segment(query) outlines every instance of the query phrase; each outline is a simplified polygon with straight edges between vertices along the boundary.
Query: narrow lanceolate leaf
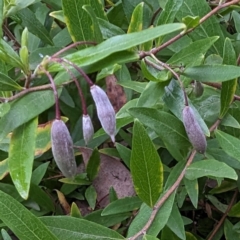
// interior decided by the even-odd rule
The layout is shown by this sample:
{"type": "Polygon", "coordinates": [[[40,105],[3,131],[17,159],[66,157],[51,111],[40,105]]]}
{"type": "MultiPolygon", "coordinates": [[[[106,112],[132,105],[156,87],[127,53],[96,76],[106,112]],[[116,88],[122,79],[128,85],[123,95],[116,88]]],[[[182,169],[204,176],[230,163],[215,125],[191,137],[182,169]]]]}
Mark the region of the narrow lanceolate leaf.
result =
{"type": "Polygon", "coordinates": [[[48,44],[53,45],[53,43],[49,33],[39,20],[37,19],[35,15],[29,8],[26,8],[19,11],[18,11],[17,15],[21,20],[21,22],[22,26],[27,27],[29,31],[30,32],[38,37],[43,41],[48,44]]]}
{"type": "Polygon", "coordinates": [[[231,179],[236,180],[238,177],[234,169],[230,167],[226,164],[213,159],[207,159],[209,160],[204,160],[198,161],[193,163],[187,168],[185,176],[187,179],[192,180],[205,176],[223,178],[227,178],[231,179]]]}
{"type": "MultiPolygon", "coordinates": [[[[216,16],[213,16],[207,20],[203,23],[198,26],[194,31],[189,34],[190,38],[194,40],[194,41],[214,36],[219,36],[219,40],[215,42],[210,51],[218,55],[222,56],[222,52],[224,43],[224,36],[216,16]]],[[[183,21],[181,20],[188,15],[191,16],[199,16],[200,18],[204,16],[211,11],[211,8],[210,8],[208,3],[204,0],[193,1],[191,0],[184,0],[182,5],[178,12],[177,13],[176,17],[179,21],[183,21]]]]}
{"type": "Polygon", "coordinates": [[[64,216],[56,216],[52,217],[42,217],[41,219],[44,224],[56,235],[58,240],[68,240],[75,239],[92,240],[96,240],[100,239],[105,240],[112,240],[125,239],[120,234],[115,231],[92,222],[82,219],[72,217],[64,216]]]}
{"type": "Polygon", "coordinates": [[[143,124],[152,129],[159,135],[164,142],[171,143],[172,146],[178,149],[183,148],[190,145],[183,125],[182,122],[172,115],[168,113],[161,111],[159,111],[156,109],[141,107],[135,107],[137,108],[132,108],[128,110],[130,114],[136,118],[138,118],[143,124]]]}
{"type": "Polygon", "coordinates": [[[217,139],[221,147],[227,154],[236,159],[239,161],[240,161],[240,141],[239,139],[232,136],[219,130],[216,130],[215,133],[217,139]]]}
{"type": "Polygon", "coordinates": [[[168,23],[172,23],[174,21],[176,14],[181,6],[182,6],[183,2],[183,0],[174,0],[170,1],[167,1],[165,6],[163,10],[164,11],[161,11],[160,17],[159,17],[157,25],[160,25],[168,23]]]}
{"type": "Polygon", "coordinates": [[[182,73],[183,75],[201,82],[222,82],[230,80],[236,78],[240,76],[240,67],[231,65],[200,65],[202,66],[198,66],[186,68],[186,70],[182,73]]]}
{"type": "Polygon", "coordinates": [[[140,199],[142,200],[151,207],[155,204],[161,193],[163,185],[163,167],[159,156],[156,149],[148,135],[145,129],[139,121],[135,119],[133,131],[132,153],[131,157],[130,166],[131,171],[134,185],[136,191],[140,199]]]}
{"type": "MultiPolygon", "coordinates": [[[[94,34],[93,29],[90,28],[92,22],[91,18],[87,12],[82,8],[85,4],[89,4],[89,0],[83,0],[79,1],[75,0],[63,0],[62,3],[65,21],[67,25],[67,27],[72,39],[74,42],[81,41],[93,41],[94,39],[94,34]]],[[[87,47],[87,45],[83,45],[80,47],[87,47]]]]}
{"type": "Polygon", "coordinates": [[[21,90],[22,88],[21,86],[12,79],[6,75],[2,73],[0,73],[0,87],[1,91],[10,91],[21,90]]]}
{"type": "Polygon", "coordinates": [[[104,216],[110,215],[127,212],[132,211],[137,209],[141,207],[142,202],[139,198],[135,196],[136,197],[129,197],[118,199],[112,202],[103,210],[101,215],[104,216]]]}
{"type": "Polygon", "coordinates": [[[142,24],[143,18],[143,9],[144,3],[142,2],[136,6],[133,12],[129,26],[128,31],[128,33],[134,32],[138,32],[142,30],[142,28],[143,22],[142,24]]]}
{"type": "MultiPolygon", "coordinates": [[[[171,23],[173,24],[168,24],[144,30],[139,32],[135,32],[130,34],[126,34],[115,36],[93,47],[88,47],[88,48],[66,56],[67,59],[82,67],[95,63],[101,60],[114,53],[126,50],[130,48],[141,44],[147,42],[160,36],[166,35],[173,32],[184,29],[185,25],[181,23],[171,23]]],[[[48,71],[58,71],[62,68],[57,64],[52,64],[48,71]]]]}
{"type": "Polygon", "coordinates": [[[28,197],[30,186],[32,172],[32,168],[34,157],[35,143],[36,133],[38,120],[39,119],[35,118],[22,125],[13,131],[12,137],[11,137],[9,153],[8,164],[11,177],[15,186],[22,198],[27,199],[28,197]]]}
{"type": "MultiPolygon", "coordinates": [[[[175,195],[175,191],[166,201],[159,210],[157,214],[150,227],[148,228],[147,233],[148,234],[153,236],[157,236],[159,233],[161,229],[163,229],[167,222],[172,211],[172,208],[174,203],[175,195]]],[[[141,207],[137,215],[134,219],[129,227],[127,237],[133,236],[135,234],[139,231],[141,231],[149,219],[153,209],[148,206],[144,203],[141,207]]]]}
{"type": "MultiPolygon", "coordinates": [[[[224,116],[227,112],[229,107],[233,100],[234,95],[236,90],[237,84],[237,78],[230,80],[222,83],[221,94],[221,108],[219,117],[221,118],[225,117],[224,116]]],[[[224,46],[223,61],[224,65],[225,64],[233,65],[236,64],[236,54],[230,39],[228,38],[226,38],[224,46]]]]}
{"type": "Polygon", "coordinates": [[[49,229],[35,216],[20,203],[16,200],[0,190],[0,218],[6,225],[19,239],[30,240],[59,240],[55,235],[51,233],[49,229]]]}
{"type": "Polygon", "coordinates": [[[102,35],[98,21],[97,17],[92,7],[88,5],[84,5],[82,8],[87,12],[91,19],[92,23],[89,27],[93,31],[94,35],[94,36],[93,40],[97,42],[98,43],[102,42],[103,38],[102,35]]]}
{"type": "Polygon", "coordinates": [[[30,93],[27,95],[11,103],[11,110],[0,119],[0,140],[4,138],[6,135],[19,126],[37,116],[44,111],[50,107],[55,103],[53,94],[51,90],[46,90],[48,91],[42,91],[30,93]]]}

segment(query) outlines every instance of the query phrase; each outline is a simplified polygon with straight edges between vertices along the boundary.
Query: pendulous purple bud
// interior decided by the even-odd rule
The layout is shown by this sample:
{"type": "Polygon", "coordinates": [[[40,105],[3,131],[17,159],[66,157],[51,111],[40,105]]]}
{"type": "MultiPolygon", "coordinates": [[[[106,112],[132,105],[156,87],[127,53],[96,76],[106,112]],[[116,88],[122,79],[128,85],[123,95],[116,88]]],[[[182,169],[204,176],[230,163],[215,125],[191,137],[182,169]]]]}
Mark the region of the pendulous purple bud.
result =
{"type": "Polygon", "coordinates": [[[115,142],[115,138],[116,124],[115,112],[106,94],[99,86],[95,85],[94,85],[90,87],[91,94],[92,96],[96,106],[98,117],[104,130],[111,138],[112,142],[115,142]]]}
{"type": "Polygon", "coordinates": [[[207,145],[206,139],[204,134],[197,120],[191,107],[189,106],[185,106],[182,113],[184,126],[187,133],[189,139],[191,143],[195,150],[202,154],[205,153],[207,145]]]}
{"type": "Polygon", "coordinates": [[[52,152],[57,165],[60,170],[65,177],[70,178],[76,175],[77,167],[74,152],[72,139],[69,132],[67,127],[63,121],[61,120],[55,119],[52,124],[51,132],[52,152]]]}
{"type": "Polygon", "coordinates": [[[87,114],[88,115],[83,115],[82,118],[83,134],[84,139],[85,141],[86,146],[90,140],[91,140],[94,133],[94,130],[90,116],[87,114]]]}

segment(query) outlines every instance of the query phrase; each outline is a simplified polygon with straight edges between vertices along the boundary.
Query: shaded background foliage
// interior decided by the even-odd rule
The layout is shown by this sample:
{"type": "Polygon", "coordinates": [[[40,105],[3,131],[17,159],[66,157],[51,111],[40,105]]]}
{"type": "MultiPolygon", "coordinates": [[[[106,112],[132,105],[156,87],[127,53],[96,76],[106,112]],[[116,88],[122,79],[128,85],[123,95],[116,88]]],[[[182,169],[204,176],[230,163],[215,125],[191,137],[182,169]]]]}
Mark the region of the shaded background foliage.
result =
{"type": "Polygon", "coordinates": [[[7,240],[12,239],[125,239],[188,239],[240,239],[239,204],[240,137],[239,56],[240,10],[239,1],[172,0],[158,1],[153,0],[139,1],[64,0],[60,1],[44,0],[0,0],[0,38],[0,199],[1,239],[7,240]],[[55,117],[54,98],[49,81],[42,69],[50,72],[57,87],[60,102],[61,118],[67,125],[74,143],[78,174],[73,178],[64,178],[53,160],[50,135],[52,122],[55,117]],[[115,144],[110,141],[109,137],[101,128],[87,82],[71,63],[76,64],[99,86],[106,91],[116,113],[117,130],[115,144]],[[201,130],[207,138],[207,149],[205,154],[199,154],[192,147],[183,124],[182,112],[187,102],[193,111],[201,130]],[[76,76],[86,99],[87,108],[96,132],[86,147],[82,131],[82,105],[72,75],[76,76]],[[66,67],[52,60],[57,55],[70,62],[66,67]],[[94,42],[95,46],[88,45],[87,41],[94,42]],[[187,97],[183,93],[184,86],[187,97]]]}

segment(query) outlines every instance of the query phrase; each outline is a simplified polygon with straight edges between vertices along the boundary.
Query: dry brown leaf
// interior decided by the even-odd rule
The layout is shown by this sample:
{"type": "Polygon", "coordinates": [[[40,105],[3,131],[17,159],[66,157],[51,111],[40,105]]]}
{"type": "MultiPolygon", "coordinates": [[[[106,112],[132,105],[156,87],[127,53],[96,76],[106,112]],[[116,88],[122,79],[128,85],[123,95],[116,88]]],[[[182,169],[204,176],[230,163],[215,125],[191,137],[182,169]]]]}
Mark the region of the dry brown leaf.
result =
{"type": "MultiPolygon", "coordinates": [[[[114,188],[119,198],[135,195],[133,184],[129,170],[117,159],[103,154],[100,154],[101,161],[98,176],[94,179],[93,184],[96,190],[97,194],[97,200],[101,208],[105,207],[109,202],[109,198],[108,198],[110,186],[114,188]]],[[[91,149],[83,147],[80,147],[85,165],[86,166],[90,157],[92,153],[91,149]]]]}
{"type": "Polygon", "coordinates": [[[127,101],[126,95],[124,91],[123,87],[117,84],[117,78],[114,76],[116,75],[111,75],[107,76],[105,80],[106,80],[106,92],[108,96],[110,101],[112,104],[115,111],[116,112],[118,112],[121,108],[127,101]]]}

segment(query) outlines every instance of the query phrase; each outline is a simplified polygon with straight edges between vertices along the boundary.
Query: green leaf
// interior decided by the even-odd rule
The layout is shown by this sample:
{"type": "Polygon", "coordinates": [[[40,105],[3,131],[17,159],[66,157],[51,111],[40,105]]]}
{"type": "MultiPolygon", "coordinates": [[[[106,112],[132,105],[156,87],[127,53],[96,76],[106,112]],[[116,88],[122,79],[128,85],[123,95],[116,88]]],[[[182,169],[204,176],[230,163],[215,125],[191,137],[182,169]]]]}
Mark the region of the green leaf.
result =
{"type": "Polygon", "coordinates": [[[204,160],[198,161],[193,163],[187,168],[185,176],[187,179],[192,180],[205,176],[215,177],[222,178],[227,178],[235,180],[237,180],[238,177],[234,169],[230,167],[226,164],[213,159],[207,159],[209,160],[204,160]]]}
{"type": "MultiPolygon", "coordinates": [[[[186,28],[185,25],[180,23],[171,23],[173,24],[168,24],[145,30],[138,32],[116,36],[109,39],[96,46],[92,47],[88,47],[88,48],[66,56],[66,59],[75,63],[82,67],[95,63],[101,60],[114,53],[126,50],[143,43],[147,42],[160,36],[166,35],[172,32],[186,28]]],[[[53,64],[49,67],[49,71],[58,71],[62,68],[57,64],[53,64]]]]}
{"type": "Polygon", "coordinates": [[[128,29],[127,33],[138,32],[142,30],[143,26],[143,10],[144,2],[142,2],[138,4],[135,8],[132,14],[130,23],[128,29]]]}
{"type": "Polygon", "coordinates": [[[182,73],[183,75],[196,80],[198,81],[207,82],[222,82],[230,80],[236,78],[240,76],[240,67],[231,65],[200,65],[202,66],[198,66],[186,68],[186,70],[182,73]]]}
{"type": "Polygon", "coordinates": [[[23,88],[12,79],[6,75],[2,73],[0,73],[0,87],[1,91],[9,91],[22,90],[23,88]]]}
{"type": "Polygon", "coordinates": [[[240,201],[238,202],[232,206],[231,210],[229,211],[228,216],[233,217],[238,217],[239,219],[240,215],[240,201]]]}
{"type": "MultiPolygon", "coordinates": [[[[3,22],[5,17],[4,14],[4,1],[0,1],[0,26],[4,26],[3,25],[3,22]]],[[[3,35],[2,27],[0,29],[0,39],[2,39],[3,35]]]]}
{"type": "Polygon", "coordinates": [[[240,238],[240,233],[238,233],[238,232],[234,230],[233,224],[226,218],[224,222],[224,234],[227,240],[233,240],[237,239],[236,240],[240,238]]]}
{"type": "MultiPolygon", "coordinates": [[[[232,103],[237,86],[237,78],[229,81],[227,81],[222,83],[221,94],[221,108],[220,112],[219,117],[220,118],[222,119],[227,112],[231,103],[232,103]]],[[[228,38],[226,38],[224,46],[223,60],[223,64],[227,64],[232,65],[236,64],[236,54],[230,39],[228,38]]]]}
{"type": "MultiPolygon", "coordinates": [[[[182,118],[182,112],[185,106],[184,101],[185,103],[183,91],[182,90],[178,83],[174,80],[172,80],[169,85],[165,87],[165,93],[162,98],[163,98],[163,100],[167,106],[175,115],[179,120],[183,121],[182,118]]],[[[203,131],[206,136],[210,136],[210,133],[208,127],[205,123],[201,116],[196,109],[189,99],[188,98],[189,104],[193,110],[199,124],[203,131]]]]}
{"type": "Polygon", "coordinates": [[[128,213],[114,214],[116,215],[101,216],[101,214],[103,210],[95,210],[95,211],[85,216],[84,219],[101,225],[107,227],[113,226],[125,220],[131,216],[132,215],[128,213]]]}
{"type": "MultiPolygon", "coordinates": [[[[91,5],[88,0],[76,1],[78,0],[62,0],[62,3],[65,21],[66,24],[69,32],[73,41],[75,42],[80,41],[93,41],[94,39],[94,33],[93,29],[91,29],[92,22],[91,18],[87,12],[82,8],[85,4],[89,4],[91,5]]],[[[88,45],[81,45],[80,48],[84,48],[88,47],[88,45]]]]}
{"type": "MultiPolygon", "coordinates": [[[[162,206],[157,213],[157,214],[151,225],[147,231],[147,234],[154,236],[157,236],[162,228],[165,226],[168,220],[171,213],[174,202],[175,196],[175,191],[166,201],[162,206]]],[[[144,226],[147,222],[153,210],[148,206],[144,203],[143,203],[137,215],[134,219],[130,225],[128,230],[127,237],[133,236],[135,234],[139,231],[141,231],[144,226]]]]}
{"type": "Polygon", "coordinates": [[[113,64],[115,65],[112,65],[108,67],[103,69],[97,74],[96,81],[100,81],[99,80],[104,78],[110,75],[114,74],[114,72],[119,71],[117,70],[121,69],[121,65],[117,64],[113,64]]]}
{"type": "Polygon", "coordinates": [[[22,23],[21,21],[22,26],[27,27],[29,32],[30,32],[41,39],[41,40],[47,44],[52,45],[53,45],[53,43],[49,33],[39,20],[37,18],[35,14],[28,8],[21,9],[23,10],[18,11],[17,16],[21,19],[22,23]]]}
{"type": "Polygon", "coordinates": [[[128,81],[127,81],[122,81],[118,83],[120,85],[124,87],[124,88],[128,88],[133,90],[139,93],[142,93],[147,85],[147,83],[145,82],[128,81]]]}
{"type": "Polygon", "coordinates": [[[64,216],[53,216],[51,217],[44,217],[40,218],[43,223],[56,235],[58,240],[82,239],[89,240],[96,240],[100,239],[105,240],[111,240],[124,239],[120,234],[115,231],[112,230],[104,227],[95,223],[82,219],[72,217],[64,216]]]}
{"type": "Polygon", "coordinates": [[[138,100],[137,105],[139,107],[154,107],[159,100],[159,96],[162,96],[164,93],[164,87],[169,83],[167,82],[163,82],[159,83],[153,82],[149,82],[144,90],[141,94],[138,100]]]}
{"type": "Polygon", "coordinates": [[[94,41],[96,41],[98,43],[102,42],[103,39],[99,24],[95,13],[92,7],[88,5],[84,5],[82,8],[87,12],[91,19],[92,23],[90,26],[90,29],[93,31],[94,35],[94,41]]]}
{"type": "MultiPolygon", "coordinates": [[[[219,22],[219,21],[216,16],[211,16],[211,18],[209,18],[204,22],[197,27],[194,31],[188,34],[194,41],[207,38],[214,36],[219,36],[219,41],[215,42],[211,50],[214,53],[218,55],[222,56],[224,41],[224,36],[221,29],[219,22]]],[[[191,0],[184,0],[184,2],[178,12],[176,16],[179,21],[180,21],[185,17],[188,15],[193,17],[198,16],[201,18],[211,11],[211,9],[208,3],[204,0],[193,1],[191,0]]]]}
{"type": "Polygon", "coordinates": [[[11,103],[11,110],[5,115],[0,119],[0,140],[4,138],[6,135],[19,126],[27,122],[41,113],[50,107],[55,103],[53,94],[51,90],[46,91],[32,92],[21,98],[11,103]]]}
{"type": "Polygon", "coordinates": [[[4,159],[6,160],[0,161],[0,180],[1,180],[9,173],[8,162],[7,160],[9,159],[4,159]]]}
{"type": "Polygon", "coordinates": [[[34,170],[32,174],[31,183],[36,184],[34,185],[39,185],[46,172],[50,162],[46,162],[40,165],[34,170]]]}
{"type": "Polygon", "coordinates": [[[173,0],[171,1],[167,1],[165,6],[163,10],[162,10],[158,20],[157,25],[161,25],[163,24],[175,22],[174,21],[176,15],[183,3],[183,0],[173,0]]]}
{"type": "Polygon", "coordinates": [[[164,142],[171,144],[171,146],[177,149],[185,148],[186,147],[190,146],[190,144],[186,135],[186,133],[183,125],[182,122],[172,115],[166,112],[160,111],[156,109],[146,108],[142,107],[138,107],[136,108],[132,108],[128,110],[130,114],[136,118],[138,118],[143,124],[152,129],[157,133],[164,142]]]}
{"type": "Polygon", "coordinates": [[[35,142],[38,119],[34,117],[34,119],[22,125],[13,131],[10,143],[8,163],[9,171],[14,184],[17,190],[23,199],[27,199],[28,197],[30,186],[32,171],[32,169],[34,158],[35,142]]]}
{"type": "Polygon", "coordinates": [[[234,23],[236,31],[239,33],[240,33],[240,15],[237,11],[233,10],[232,12],[232,16],[235,24],[234,23]]]}
{"type": "Polygon", "coordinates": [[[26,8],[30,5],[34,3],[37,0],[24,0],[26,1],[19,0],[16,0],[12,1],[7,1],[5,2],[10,2],[11,7],[9,7],[11,8],[7,11],[6,16],[10,17],[9,16],[14,14],[20,10],[26,8]],[[15,3],[11,5],[11,2],[13,2],[15,3]]]}
{"type": "Polygon", "coordinates": [[[184,227],[183,220],[178,208],[176,204],[173,204],[172,211],[167,223],[167,225],[172,231],[173,232],[181,239],[186,239],[184,227]]]}
{"type": "Polygon", "coordinates": [[[188,65],[195,66],[191,64],[194,62],[196,62],[196,59],[202,59],[203,57],[209,49],[219,38],[218,36],[208,38],[199,40],[193,42],[189,45],[177,52],[166,62],[169,64],[174,65],[178,65],[183,64],[184,66],[188,65]]]}
{"type": "Polygon", "coordinates": [[[70,215],[71,217],[82,218],[82,216],[79,208],[75,202],[73,202],[71,206],[71,210],[70,215]]]}
{"type": "Polygon", "coordinates": [[[29,196],[31,200],[32,200],[38,204],[41,208],[41,209],[45,209],[49,211],[54,212],[55,210],[55,205],[54,207],[53,201],[49,195],[43,190],[38,186],[32,183],[31,182],[30,192],[29,196]]]}
{"type": "Polygon", "coordinates": [[[21,204],[4,192],[0,191],[0,218],[13,232],[19,239],[30,240],[58,240],[58,238],[50,232],[44,224],[28,210],[21,204]]]}
{"type": "Polygon", "coordinates": [[[135,119],[134,124],[133,132],[132,149],[132,153],[131,157],[130,166],[134,187],[138,196],[142,200],[151,207],[155,204],[160,195],[162,191],[163,183],[163,167],[159,156],[156,149],[148,135],[145,129],[139,121],[135,119]]]}
{"type": "Polygon", "coordinates": [[[1,60],[10,65],[16,67],[20,67],[18,68],[24,69],[24,66],[18,54],[13,49],[10,45],[3,40],[1,38],[0,43],[0,56],[1,60]]]}
{"type": "Polygon", "coordinates": [[[130,162],[131,154],[131,150],[128,148],[118,143],[115,143],[116,148],[121,158],[128,168],[130,168],[130,162]]]}
{"type": "Polygon", "coordinates": [[[187,16],[183,18],[182,21],[187,27],[187,29],[193,28],[199,25],[200,17],[198,16],[193,17],[191,16],[187,16]]]}
{"type": "Polygon", "coordinates": [[[3,240],[12,240],[12,239],[5,229],[1,229],[1,233],[2,233],[3,240]]]}
{"type": "Polygon", "coordinates": [[[94,209],[96,204],[97,194],[95,188],[91,185],[86,189],[85,193],[85,197],[91,209],[94,209]]]}
{"type": "Polygon", "coordinates": [[[184,181],[185,187],[192,203],[195,208],[197,209],[198,205],[198,198],[199,192],[198,183],[197,179],[193,180],[189,180],[186,178],[184,178],[184,181]]]}
{"type": "Polygon", "coordinates": [[[142,201],[137,197],[127,197],[125,198],[119,199],[112,202],[108,205],[107,206],[103,211],[101,215],[104,216],[110,215],[127,212],[132,211],[137,209],[141,207],[142,201]]]}
{"type": "Polygon", "coordinates": [[[90,156],[87,166],[86,170],[88,177],[91,181],[95,179],[98,173],[100,166],[100,155],[97,149],[94,149],[91,156],[90,156]]]}
{"type": "Polygon", "coordinates": [[[216,130],[215,133],[217,139],[221,147],[227,154],[236,159],[239,161],[240,161],[240,147],[239,149],[240,144],[240,140],[230,135],[219,130],[216,130]]]}

